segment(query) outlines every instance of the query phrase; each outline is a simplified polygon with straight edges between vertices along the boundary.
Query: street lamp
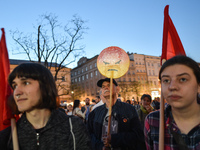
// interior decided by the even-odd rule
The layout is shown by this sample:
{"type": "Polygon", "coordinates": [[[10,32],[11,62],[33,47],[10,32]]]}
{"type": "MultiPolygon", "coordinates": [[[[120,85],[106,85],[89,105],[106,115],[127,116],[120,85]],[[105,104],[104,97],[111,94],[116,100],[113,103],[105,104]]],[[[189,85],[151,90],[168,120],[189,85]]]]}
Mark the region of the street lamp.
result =
{"type": "Polygon", "coordinates": [[[72,97],[73,102],[74,100],[74,91],[71,91],[72,97]]]}

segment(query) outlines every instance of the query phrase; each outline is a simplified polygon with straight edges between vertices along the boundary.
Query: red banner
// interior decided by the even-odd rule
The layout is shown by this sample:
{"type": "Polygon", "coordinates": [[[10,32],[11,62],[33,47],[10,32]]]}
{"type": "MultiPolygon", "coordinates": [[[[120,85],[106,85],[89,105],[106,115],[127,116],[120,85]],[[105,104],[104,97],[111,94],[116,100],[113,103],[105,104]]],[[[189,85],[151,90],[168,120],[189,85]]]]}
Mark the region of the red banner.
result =
{"type": "Polygon", "coordinates": [[[0,83],[1,81],[0,88],[0,131],[4,129],[9,126],[10,126],[10,120],[13,116],[11,111],[7,105],[7,100],[8,98],[12,93],[11,89],[8,83],[8,76],[10,72],[10,66],[8,54],[6,45],[5,32],[3,28],[2,29],[2,36],[0,42],[0,83]]]}
{"type": "Polygon", "coordinates": [[[180,55],[186,55],[182,44],[178,34],[174,25],[168,13],[169,6],[168,4],[165,8],[164,13],[164,20],[163,37],[162,49],[161,62],[161,66],[163,61],[163,60],[167,60],[173,57],[173,56],[180,55]]]}

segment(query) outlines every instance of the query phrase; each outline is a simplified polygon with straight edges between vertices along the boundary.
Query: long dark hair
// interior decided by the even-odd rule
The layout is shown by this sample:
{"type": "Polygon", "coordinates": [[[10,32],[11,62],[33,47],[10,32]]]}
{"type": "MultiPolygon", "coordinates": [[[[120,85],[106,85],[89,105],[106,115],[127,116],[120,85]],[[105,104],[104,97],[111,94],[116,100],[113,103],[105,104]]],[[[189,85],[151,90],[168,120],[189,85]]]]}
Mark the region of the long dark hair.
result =
{"type": "Polygon", "coordinates": [[[12,83],[13,81],[16,77],[21,78],[21,77],[30,78],[39,82],[41,93],[41,101],[37,108],[41,108],[39,109],[46,108],[52,110],[52,109],[56,109],[58,106],[57,100],[58,96],[57,90],[56,86],[55,81],[51,73],[46,67],[41,64],[37,63],[23,63],[16,67],[10,74],[8,80],[9,84],[13,90],[12,83]]]}
{"type": "Polygon", "coordinates": [[[74,100],[73,111],[77,106],[78,108],[80,104],[80,100],[74,100]]]}

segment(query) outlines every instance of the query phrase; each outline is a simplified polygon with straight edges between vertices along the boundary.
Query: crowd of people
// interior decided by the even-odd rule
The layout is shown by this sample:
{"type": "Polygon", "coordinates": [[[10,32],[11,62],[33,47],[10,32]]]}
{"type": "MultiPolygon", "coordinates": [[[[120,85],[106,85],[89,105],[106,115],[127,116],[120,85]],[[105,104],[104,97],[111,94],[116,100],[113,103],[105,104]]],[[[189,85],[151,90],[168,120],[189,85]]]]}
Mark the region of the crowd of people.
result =
{"type": "MultiPolygon", "coordinates": [[[[124,102],[117,98],[120,88],[117,82],[113,79],[113,84],[112,91],[110,91],[110,78],[99,79],[96,86],[100,87],[100,92],[91,105],[90,98],[85,98],[85,106],[80,106],[80,100],[74,100],[73,105],[69,104],[65,109],[60,108],[56,100],[58,96],[55,83],[50,71],[40,64],[32,63],[25,63],[20,65],[13,70],[9,76],[9,83],[13,90],[13,106],[17,105],[18,111],[22,114],[20,118],[17,122],[17,127],[18,141],[20,150],[51,149],[103,150],[159,150],[159,133],[160,101],[165,101],[164,122],[164,144],[163,146],[165,150],[196,150],[200,149],[200,75],[200,69],[197,63],[192,59],[186,56],[175,56],[164,63],[161,68],[159,73],[159,77],[161,84],[161,92],[163,99],[158,97],[153,100],[150,94],[142,94],[140,103],[128,100],[124,102]]],[[[11,126],[0,132],[0,149],[7,150],[13,149],[11,131],[11,126]]]]}

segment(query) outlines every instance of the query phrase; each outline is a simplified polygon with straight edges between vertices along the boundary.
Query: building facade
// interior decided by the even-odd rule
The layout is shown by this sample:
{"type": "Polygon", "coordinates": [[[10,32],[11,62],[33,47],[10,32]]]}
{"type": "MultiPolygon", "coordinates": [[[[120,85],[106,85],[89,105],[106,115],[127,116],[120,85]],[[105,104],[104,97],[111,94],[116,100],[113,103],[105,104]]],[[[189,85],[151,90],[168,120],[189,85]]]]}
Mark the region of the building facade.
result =
{"type": "MultiPolygon", "coordinates": [[[[146,93],[147,94],[151,94],[153,98],[156,97],[160,97],[160,85],[158,79],[158,74],[160,67],[159,62],[160,64],[160,57],[140,54],[134,53],[127,53],[129,56],[130,60],[130,64],[129,69],[125,75],[117,79],[115,79],[118,83],[121,89],[119,95],[119,96],[122,100],[123,101],[130,100],[134,100],[132,99],[139,101],[142,94],[146,93]]],[[[83,57],[78,61],[77,66],[71,70],[71,88],[73,95],[73,99],[78,99],[82,101],[86,98],[95,99],[95,97],[99,95],[99,91],[100,89],[97,85],[97,81],[102,78],[106,78],[104,76],[99,73],[97,66],[97,62],[98,54],[90,59],[83,57]]]]}

